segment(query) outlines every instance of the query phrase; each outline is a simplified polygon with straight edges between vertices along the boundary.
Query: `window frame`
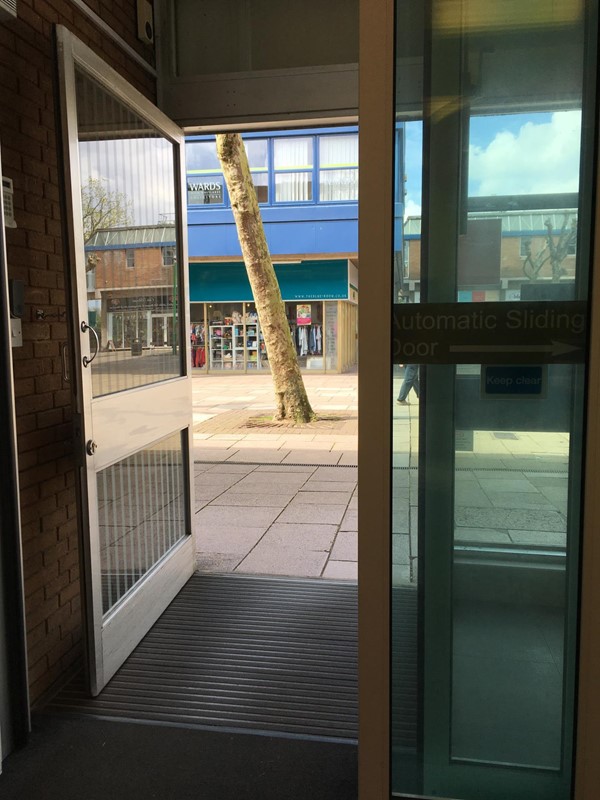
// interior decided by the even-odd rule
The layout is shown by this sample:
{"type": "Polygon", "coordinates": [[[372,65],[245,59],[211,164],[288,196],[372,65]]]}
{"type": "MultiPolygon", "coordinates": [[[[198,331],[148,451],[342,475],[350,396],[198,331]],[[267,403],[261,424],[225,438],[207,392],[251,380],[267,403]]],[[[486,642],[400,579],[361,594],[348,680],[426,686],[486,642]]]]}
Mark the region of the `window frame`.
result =
{"type": "Polygon", "coordinates": [[[351,136],[355,137],[358,143],[359,132],[347,132],[333,133],[330,132],[316,135],[315,155],[316,179],[315,184],[318,189],[315,202],[320,204],[333,205],[358,203],[359,179],[359,166],[357,157],[356,165],[325,167],[321,167],[321,151],[320,144],[322,139],[333,137],[346,137],[351,136]],[[321,198],[321,173],[338,171],[340,170],[353,170],[356,175],[356,195],[353,199],[333,200],[326,200],[321,198]]]}
{"type": "Polygon", "coordinates": [[[177,255],[177,250],[176,245],[165,245],[161,246],[161,253],[162,267],[165,268],[174,267],[176,263],[177,255]],[[170,255],[170,262],[166,261],[166,256],[169,251],[170,255]]]}
{"type": "Polygon", "coordinates": [[[279,207],[299,205],[306,206],[318,203],[318,186],[316,180],[316,175],[317,149],[315,143],[319,135],[311,134],[296,134],[286,137],[271,137],[272,158],[271,159],[272,169],[273,199],[270,205],[279,207]],[[275,143],[278,141],[288,141],[293,139],[300,139],[311,140],[312,148],[312,166],[309,168],[281,169],[277,169],[275,165],[275,143]],[[286,174],[310,174],[311,178],[311,197],[306,200],[277,200],[277,189],[276,176],[286,174]]]}

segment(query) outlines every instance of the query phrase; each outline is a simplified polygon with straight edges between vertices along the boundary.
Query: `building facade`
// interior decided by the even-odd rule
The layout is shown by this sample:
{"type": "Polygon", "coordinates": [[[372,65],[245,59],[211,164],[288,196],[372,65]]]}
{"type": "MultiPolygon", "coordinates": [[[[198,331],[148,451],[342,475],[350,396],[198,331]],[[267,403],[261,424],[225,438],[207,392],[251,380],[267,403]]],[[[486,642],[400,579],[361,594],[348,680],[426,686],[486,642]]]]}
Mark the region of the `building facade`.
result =
{"type": "MultiPolygon", "coordinates": [[[[358,129],[354,127],[320,128],[243,135],[271,257],[279,282],[286,313],[301,369],[340,373],[357,365],[358,321],[358,129]]],[[[191,331],[194,366],[209,371],[253,372],[268,369],[268,362],[249,283],[247,279],[227,191],[216,152],[214,137],[196,136],[186,140],[186,168],[190,270],[191,331]]]]}
{"type": "MultiPolygon", "coordinates": [[[[564,199],[557,195],[553,208],[515,211],[504,210],[496,198],[497,211],[470,211],[467,231],[461,242],[461,268],[458,291],[461,302],[480,302],[502,300],[534,299],[550,292],[566,297],[574,285],[577,245],[577,208],[563,208],[564,199]]],[[[404,245],[402,297],[404,302],[419,302],[421,286],[421,217],[409,217],[404,224],[404,245]]]]}

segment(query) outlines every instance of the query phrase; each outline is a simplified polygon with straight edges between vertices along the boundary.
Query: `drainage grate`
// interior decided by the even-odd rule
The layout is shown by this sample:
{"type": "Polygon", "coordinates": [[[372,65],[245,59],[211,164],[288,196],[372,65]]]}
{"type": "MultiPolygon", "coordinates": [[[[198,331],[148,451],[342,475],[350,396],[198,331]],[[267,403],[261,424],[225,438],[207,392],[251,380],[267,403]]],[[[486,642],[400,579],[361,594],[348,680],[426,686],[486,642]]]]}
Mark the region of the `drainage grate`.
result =
{"type": "Polygon", "coordinates": [[[348,740],[357,739],[357,585],[338,582],[261,578],[226,575],[194,575],[100,695],[94,699],[87,696],[80,679],[64,688],[44,710],[149,721],[188,727],[215,727],[305,737],[348,740]]]}

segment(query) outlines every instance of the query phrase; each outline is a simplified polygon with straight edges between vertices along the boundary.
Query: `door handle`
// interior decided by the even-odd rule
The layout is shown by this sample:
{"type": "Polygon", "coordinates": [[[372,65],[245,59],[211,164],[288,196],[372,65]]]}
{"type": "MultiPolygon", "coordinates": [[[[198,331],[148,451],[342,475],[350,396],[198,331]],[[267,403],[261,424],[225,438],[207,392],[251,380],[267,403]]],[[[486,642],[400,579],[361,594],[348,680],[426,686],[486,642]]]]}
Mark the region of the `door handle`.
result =
{"type": "Polygon", "coordinates": [[[94,354],[89,358],[86,356],[83,357],[82,362],[84,367],[88,367],[94,360],[98,354],[100,345],[98,335],[94,328],[84,321],[82,321],[80,326],[82,332],[90,331],[93,335],[95,339],[96,347],[94,354]]]}
{"type": "Polygon", "coordinates": [[[61,354],[62,376],[64,382],[70,382],[69,357],[69,349],[67,343],[63,343],[61,346],[61,354]]]}
{"type": "Polygon", "coordinates": [[[86,446],[86,452],[89,456],[93,456],[94,455],[97,448],[97,443],[93,440],[91,439],[87,441],[86,446]]]}

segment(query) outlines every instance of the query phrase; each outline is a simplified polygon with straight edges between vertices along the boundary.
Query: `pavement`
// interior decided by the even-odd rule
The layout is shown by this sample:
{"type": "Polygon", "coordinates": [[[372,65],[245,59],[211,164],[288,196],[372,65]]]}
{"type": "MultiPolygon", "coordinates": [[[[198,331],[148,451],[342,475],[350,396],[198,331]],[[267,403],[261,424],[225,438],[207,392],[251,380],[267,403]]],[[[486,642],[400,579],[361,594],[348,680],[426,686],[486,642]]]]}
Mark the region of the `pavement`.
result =
{"type": "MultiPolygon", "coordinates": [[[[199,571],[357,580],[357,488],[358,375],[304,375],[312,408],[324,417],[338,418],[327,433],[318,428],[299,431],[278,430],[266,424],[275,409],[270,375],[196,376],[193,380],[194,439],[197,564],[199,571]],[[239,423],[251,415],[262,421],[257,430],[239,423]]],[[[566,545],[567,481],[569,438],[567,433],[512,431],[474,431],[472,449],[457,451],[455,478],[455,545],[473,548],[506,548],[556,552],[566,545]]],[[[416,578],[418,514],[418,400],[412,392],[407,406],[393,405],[392,553],[394,584],[413,582],[416,578]]],[[[400,388],[401,376],[394,377],[394,397],[400,388]]]]}
{"type": "Polygon", "coordinates": [[[358,375],[354,373],[341,375],[304,375],[304,381],[313,410],[331,422],[330,426],[317,424],[300,430],[276,429],[267,423],[275,408],[271,375],[198,376],[193,378],[193,398],[197,567],[199,571],[271,575],[349,580],[357,580],[357,483],[358,375]],[[239,422],[252,414],[262,424],[249,432],[239,422]]]}

